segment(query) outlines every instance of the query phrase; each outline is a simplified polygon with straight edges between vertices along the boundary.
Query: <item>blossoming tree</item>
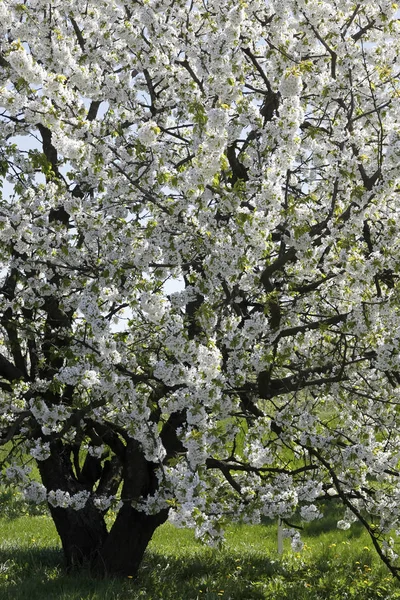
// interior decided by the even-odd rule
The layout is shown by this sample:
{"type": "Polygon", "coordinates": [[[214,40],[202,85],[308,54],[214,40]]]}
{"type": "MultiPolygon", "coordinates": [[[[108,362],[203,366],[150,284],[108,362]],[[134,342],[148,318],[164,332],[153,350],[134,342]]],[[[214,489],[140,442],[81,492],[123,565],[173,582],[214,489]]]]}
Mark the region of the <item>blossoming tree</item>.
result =
{"type": "MultiPolygon", "coordinates": [[[[69,567],[88,562],[102,574],[135,574],[154,530],[169,517],[177,524],[195,527],[200,537],[218,542],[225,520],[259,521],[263,516],[287,520],[298,514],[306,521],[320,518],[321,499],[336,498],[343,503],[342,529],[357,520],[366,528],[378,553],[396,577],[400,487],[400,328],[400,227],[399,222],[400,162],[400,28],[395,5],[388,1],[312,0],[131,0],[1,0],[0,116],[2,194],[0,201],[1,286],[0,295],[0,440],[3,447],[3,481],[19,485],[28,499],[49,504],[69,567]],[[29,461],[36,460],[42,483],[29,479],[29,461]],[[108,530],[104,518],[111,506],[117,515],[108,530]]],[[[298,534],[289,530],[294,547],[302,546],[298,534]]]]}

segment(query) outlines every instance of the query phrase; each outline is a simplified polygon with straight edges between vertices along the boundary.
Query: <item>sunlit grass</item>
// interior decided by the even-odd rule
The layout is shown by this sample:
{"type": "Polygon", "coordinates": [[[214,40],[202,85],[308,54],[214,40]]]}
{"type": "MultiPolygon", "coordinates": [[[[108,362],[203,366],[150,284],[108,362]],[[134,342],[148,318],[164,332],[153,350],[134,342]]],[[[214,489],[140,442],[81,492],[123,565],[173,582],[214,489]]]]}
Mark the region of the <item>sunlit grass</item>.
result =
{"type": "Polygon", "coordinates": [[[62,554],[54,526],[48,515],[0,518],[0,600],[132,600],[137,599],[160,600],[255,600],[259,599],[284,600],[390,600],[400,598],[400,588],[377,558],[365,533],[358,526],[343,532],[336,529],[334,520],[309,525],[304,535],[305,547],[301,553],[293,553],[286,539],[284,553],[280,558],[277,553],[277,524],[253,526],[239,525],[230,527],[223,550],[216,550],[205,547],[197,541],[191,531],[176,529],[168,523],[157,531],[150,545],[137,580],[127,578],[121,581],[98,581],[87,572],[67,576],[62,569],[62,554]]]}

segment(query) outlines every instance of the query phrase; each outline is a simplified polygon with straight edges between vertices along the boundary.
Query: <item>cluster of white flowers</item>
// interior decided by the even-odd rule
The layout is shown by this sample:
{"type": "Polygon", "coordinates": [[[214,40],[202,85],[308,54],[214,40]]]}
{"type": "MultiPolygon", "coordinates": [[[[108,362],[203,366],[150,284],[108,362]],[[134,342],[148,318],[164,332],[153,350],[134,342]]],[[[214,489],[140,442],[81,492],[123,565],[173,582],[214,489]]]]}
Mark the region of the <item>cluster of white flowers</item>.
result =
{"type": "Polygon", "coordinates": [[[52,136],[52,142],[58,151],[66,158],[70,160],[79,160],[82,156],[85,150],[85,146],[83,142],[79,140],[74,139],[65,133],[58,130],[55,135],[52,136]]]}
{"type": "Polygon", "coordinates": [[[260,440],[251,440],[247,453],[248,462],[255,467],[260,468],[267,465],[272,463],[273,457],[270,449],[260,440]]]}
{"type": "Polygon", "coordinates": [[[169,302],[157,294],[143,293],[140,299],[141,308],[151,322],[156,323],[160,322],[168,307],[169,302]]]}
{"type": "Polygon", "coordinates": [[[302,87],[302,80],[300,74],[295,74],[290,72],[285,74],[281,81],[279,90],[283,98],[288,98],[296,96],[300,94],[302,87]]]}
{"type": "Polygon", "coordinates": [[[220,372],[221,354],[220,350],[216,346],[215,344],[210,345],[212,346],[206,347],[203,345],[199,345],[198,350],[197,360],[198,368],[200,374],[203,381],[209,382],[213,379],[217,378],[220,372]]]}
{"type": "Polygon", "coordinates": [[[301,539],[299,532],[295,532],[291,537],[291,546],[293,551],[296,552],[300,552],[303,550],[304,544],[301,539]]]}
{"type": "Polygon", "coordinates": [[[208,111],[207,116],[207,125],[209,129],[217,131],[221,130],[225,130],[226,126],[228,122],[228,111],[223,109],[217,108],[213,108],[208,111]]]}
{"type": "Polygon", "coordinates": [[[57,432],[61,430],[63,423],[71,413],[70,409],[62,405],[53,405],[49,407],[41,398],[35,398],[30,401],[30,411],[40,425],[44,435],[48,435],[53,432],[57,432]]]}
{"type": "Polygon", "coordinates": [[[20,76],[25,79],[30,83],[37,85],[40,85],[43,81],[45,73],[39,64],[33,62],[31,54],[26,51],[22,45],[18,44],[8,57],[8,61],[18,74],[20,76]]]}
{"type": "Polygon", "coordinates": [[[322,517],[322,515],[317,507],[313,504],[309,505],[303,506],[300,509],[300,514],[302,519],[308,522],[322,517]]]}
{"type": "Polygon", "coordinates": [[[299,501],[312,502],[317,498],[322,497],[323,493],[323,486],[322,482],[317,482],[313,480],[303,482],[298,486],[297,490],[299,501]]]}
{"type": "Polygon", "coordinates": [[[301,552],[304,546],[304,544],[301,539],[301,535],[300,535],[299,531],[291,528],[285,528],[282,530],[282,534],[284,538],[290,538],[292,550],[295,552],[301,552]]]}
{"type": "MultiPolygon", "coordinates": [[[[135,440],[144,460],[159,466],[157,490],[150,496],[135,499],[134,507],[152,515],[169,506],[174,523],[193,526],[200,538],[220,540],[223,515],[247,521],[298,515],[305,521],[321,518],[317,500],[325,495],[340,498],[326,467],[328,460],[353,508],[381,516],[380,534],[389,538],[382,549],[393,560],[390,529],[399,529],[400,488],[394,475],[400,460],[399,373],[400,171],[400,86],[394,62],[400,53],[400,28],[393,2],[365,0],[356,11],[351,0],[338,0],[335,11],[327,0],[270,1],[264,25],[265,0],[225,0],[130,3],[129,15],[118,2],[89,0],[87,12],[74,0],[52,3],[51,17],[45,0],[0,1],[2,41],[1,136],[0,176],[6,181],[0,201],[0,311],[3,315],[0,426],[26,437],[26,450],[39,462],[50,457],[52,435],[65,445],[82,440],[81,450],[98,459],[115,454],[107,444],[113,433],[122,442],[135,440]],[[31,439],[35,419],[43,438],[31,439]],[[64,433],[66,421],[79,424],[64,433]],[[105,424],[111,433],[100,439],[105,424]],[[182,444],[175,453],[175,434],[182,444]]],[[[9,484],[25,486],[25,498],[43,502],[45,489],[30,481],[24,467],[9,465],[3,477],[9,484]]],[[[52,506],[80,510],[91,494],[66,486],[47,495],[52,506]]],[[[92,500],[98,511],[106,511],[115,500],[107,491],[92,500]]],[[[337,527],[347,529],[356,517],[346,510],[337,527]]],[[[287,531],[295,551],[303,545],[297,532],[287,531]]]]}
{"type": "Polygon", "coordinates": [[[82,374],[82,367],[79,365],[75,365],[71,366],[66,366],[61,368],[57,375],[57,379],[60,383],[70,385],[76,385],[80,378],[82,374]]]}
{"type": "Polygon", "coordinates": [[[135,428],[134,438],[141,442],[142,447],[145,458],[150,462],[157,463],[162,463],[166,455],[166,451],[158,434],[157,428],[155,425],[151,427],[150,425],[135,428]]]}
{"type": "Polygon", "coordinates": [[[100,383],[100,379],[99,372],[93,369],[89,369],[85,368],[85,365],[79,364],[62,367],[56,376],[58,381],[63,384],[71,385],[75,385],[79,384],[88,389],[95,387],[100,383]]]}
{"type": "Polygon", "coordinates": [[[96,508],[101,511],[105,511],[109,509],[115,498],[114,496],[94,496],[93,499],[93,503],[96,508]]]}
{"type": "Polygon", "coordinates": [[[105,446],[102,444],[101,444],[97,446],[90,445],[87,449],[89,454],[94,457],[100,458],[103,454],[105,450],[105,446]]]}
{"type": "Polygon", "coordinates": [[[28,466],[23,466],[13,465],[6,468],[5,473],[5,481],[15,484],[23,484],[28,481],[28,476],[32,469],[28,466]]]}
{"type": "Polygon", "coordinates": [[[74,510],[81,510],[86,504],[90,496],[90,492],[85,490],[76,493],[71,495],[68,491],[58,490],[51,490],[48,494],[48,501],[51,505],[55,507],[66,508],[71,508],[74,510]]]}
{"type": "Polygon", "coordinates": [[[189,378],[189,372],[188,368],[183,365],[176,365],[167,363],[166,361],[162,359],[156,363],[153,372],[154,376],[162,381],[166,384],[171,386],[178,385],[182,383],[187,382],[189,378]]]}
{"type": "Polygon", "coordinates": [[[24,487],[22,491],[25,499],[36,504],[41,504],[47,500],[47,495],[45,486],[40,483],[36,481],[31,481],[28,485],[24,487]]]}
{"type": "Polygon", "coordinates": [[[138,139],[144,146],[149,147],[153,146],[157,139],[158,133],[159,135],[160,130],[157,124],[153,121],[149,121],[138,128],[137,135],[138,139]]]}
{"type": "Polygon", "coordinates": [[[195,528],[195,537],[204,541],[211,547],[219,547],[224,537],[224,530],[220,527],[218,517],[212,517],[201,515],[199,524],[195,528]]]}
{"type": "Polygon", "coordinates": [[[208,455],[208,450],[206,442],[206,436],[201,435],[197,428],[192,429],[189,425],[185,434],[181,440],[187,451],[187,459],[192,469],[195,470],[199,466],[203,464],[208,455]]]}
{"type": "Polygon", "coordinates": [[[37,438],[39,439],[34,440],[30,446],[29,451],[32,457],[39,461],[43,461],[50,457],[50,443],[42,440],[42,438],[37,438]]]}
{"type": "Polygon", "coordinates": [[[92,369],[88,369],[90,370],[85,370],[82,377],[80,381],[81,385],[86,388],[91,388],[99,384],[100,380],[98,372],[92,369]]]}
{"type": "Polygon", "coordinates": [[[143,499],[133,504],[136,509],[149,515],[156,515],[162,510],[166,509],[170,507],[170,494],[165,494],[165,490],[161,491],[157,490],[153,495],[150,495],[143,499]]]}
{"type": "Polygon", "coordinates": [[[392,561],[394,561],[399,557],[398,553],[394,551],[395,541],[392,537],[389,537],[389,539],[384,541],[382,545],[382,551],[384,555],[392,561]]]}
{"type": "Polygon", "coordinates": [[[108,361],[115,365],[121,363],[121,355],[117,348],[117,345],[114,340],[105,338],[99,340],[99,347],[103,360],[108,361]]]}

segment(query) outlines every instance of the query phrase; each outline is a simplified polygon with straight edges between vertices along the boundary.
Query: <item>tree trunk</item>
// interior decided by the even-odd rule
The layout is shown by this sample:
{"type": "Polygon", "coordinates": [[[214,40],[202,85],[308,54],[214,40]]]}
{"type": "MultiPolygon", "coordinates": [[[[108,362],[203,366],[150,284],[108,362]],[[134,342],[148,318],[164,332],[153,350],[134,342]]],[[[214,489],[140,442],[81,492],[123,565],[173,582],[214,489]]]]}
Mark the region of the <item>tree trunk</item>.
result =
{"type": "Polygon", "coordinates": [[[84,508],[78,511],[68,508],[50,507],[51,514],[61,541],[67,570],[83,566],[91,568],[93,564],[97,564],[97,559],[101,552],[101,549],[107,537],[107,531],[103,516],[101,512],[88,502],[84,508]]]}
{"type": "MultiPolygon", "coordinates": [[[[125,502],[119,511],[110,532],[107,532],[103,513],[94,506],[90,498],[81,510],[50,506],[50,511],[62,543],[67,569],[87,566],[93,573],[102,577],[135,576],[143,558],[144,553],[156,528],[167,520],[169,510],[165,509],[154,515],[148,515],[133,508],[129,502],[125,502]]],[[[82,484],[76,477],[70,459],[70,449],[59,441],[50,444],[51,454],[45,461],[37,461],[42,480],[47,492],[61,490],[73,495],[84,490],[89,491],[91,486],[82,484]]],[[[123,497],[134,499],[154,492],[157,486],[157,480],[154,473],[154,465],[145,460],[136,441],[130,439],[126,448],[127,459],[124,466],[124,483],[122,493],[123,497]]]]}
{"type": "MultiPolygon", "coordinates": [[[[67,569],[91,563],[98,554],[107,536],[107,530],[102,512],[97,509],[90,499],[83,508],[77,511],[71,508],[56,507],[49,505],[50,511],[62,544],[67,569]]],[[[88,488],[79,483],[74,475],[70,459],[70,450],[60,442],[53,442],[50,447],[51,455],[44,461],[37,462],[43,484],[48,492],[60,490],[68,492],[71,496],[88,488]]]]}
{"type": "Polygon", "coordinates": [[[148,515],[133,508],[126,503],[120,510],[101,551],[97,559],[96,571],[101,575],[106,577],[135,576],[141,563],[145,551],[156,528],[165,522],[168,516],[168,508],[154,515],[148,515]]]}
{"type": "Polygon", "coordinates": [[[120,509],[100,554],[97,569],[103,576],[132,576],[136,575],[146,549],[156,528],[167,520],[169,510],[165,509],[154,515],[148,515],[133,508],[130,501],[143,497],[154,494],[158,486],[158,481],[155,475],[155,464],[147,461],[144,456],[139,444],[135,439],[129,439],[126,444],[125,462],[123,472],[123,485],[121,495],[126,500],[120,509]]]}

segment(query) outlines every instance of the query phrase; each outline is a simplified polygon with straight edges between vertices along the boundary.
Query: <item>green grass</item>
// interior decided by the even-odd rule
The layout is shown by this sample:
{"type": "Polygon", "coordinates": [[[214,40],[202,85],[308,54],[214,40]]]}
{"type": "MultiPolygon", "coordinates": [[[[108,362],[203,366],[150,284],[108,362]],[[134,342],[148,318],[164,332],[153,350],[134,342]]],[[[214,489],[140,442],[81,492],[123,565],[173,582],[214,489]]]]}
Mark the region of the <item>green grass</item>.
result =
{"type": "Polygon", "coordinates": [[[275,524],[255,526],[232,526],[227,533],[225,547],[219,551],[205,547],[195,540],[192,531],[178,530],[168,524],[158,529],[151,543],[137,580],[101,581],[92,578],[88,572],[68,576],[63,572],[60,545],[51,519],[45,515],[30,515],[16,517],[12,499],[8,498],[8,502],[9,514],[0,519],[0,600],[7,600],[211,600],[344,600],[389,600],[400,599],[400,587],[377,558],[366,535],[356,526],[345,532],[336,530],[336,519],[319,521],[309,525],[303,537],[306,544],[304,550],[297,554],[291,552],[288,541],[283,557],[278,557],[276,547],[277,533],[275,524]]]}

